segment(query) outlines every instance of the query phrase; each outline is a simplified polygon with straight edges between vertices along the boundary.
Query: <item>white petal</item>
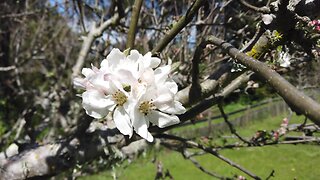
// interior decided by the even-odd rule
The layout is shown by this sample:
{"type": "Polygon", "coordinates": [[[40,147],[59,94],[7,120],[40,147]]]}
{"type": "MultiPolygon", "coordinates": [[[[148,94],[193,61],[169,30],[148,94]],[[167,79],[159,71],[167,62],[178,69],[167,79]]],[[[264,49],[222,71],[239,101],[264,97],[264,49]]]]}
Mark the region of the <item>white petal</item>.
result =
{"type": "Polygon", "coordinates": [[[150,63],[149,67],[154,68],[155,68],[160,64],[161,60],[159,58],[155,57],[151,57],[150,62],[150,63]]]}
{"type": "Polygon", "coordinates": [[[160,67],[156,69],[155,69],[154,73],[155,77],[155,80],[157,84],[161,84],[165,82],[167,79],[171,69],[171,66],[169,65],[161,67],[160,67]]]}
{"type": "Polygon", "coordinates": [[[131,54],[126,57],[134,62],[137,62],[141,56],[140,57],[141,54],[136,50],[131,50],[130,53],[131,54]]]}
{"type": "Polygon", "coordinates": [[[166,104],[170,103],[174,101],[174,94],[169,90],[171,89],[169,89],[163,85],[159,87],[158,86],[157,92],[157,96],[156,98],[152,98],[154,99],[153,102],[158,108],[158,106],[160,107],[165,104],[166,104]]]}
{"type": "Polygon", "coordinates": [[[124,69],[131,71],[134,76],[137,77],[138,75],[138,70],[139,62],[141,59],[142,55],[136,50],[131,50],[130,53],[125,60],[121,61],[121,68],[124,69]]]}
{"type": "Polygon", "coordinates": [[[129,115],[128,114],[122,106],[120,106],[116,108],[113,115],[114,121],[116,125],[116,126],[121,133],[125,135],[129,135],[129,137],[131,137],[133,133],[133,129],[131,124],[129,115]]]}
{"type": "Polygon", "coordinates": [[[101,63],[100,64],[101,69],[105,70],[108,69],[109,66],[108,61],[107,59],[103,59],[101,63]]]}
{"type": "Polygon", "coordinates": [[[148,87],[147,87],[143,93],[140,94],[142,95],[137,97],[140,97],[137,99],[141,102],[142,101],[152,101],[152,99],[156,99],[158,95],[157,94],[156,87],[152,86],[148,87]]]}
{"type": "Polygon", "coordinates": [[[159,58],[155,57],[151,57],[152,53],[151,55],[151,52],[149,52],[145,54],[143,58],[144,59],[143,61],[145,62],[142,62],[146,65],[143,67],[148,68],[146,67],[155,68],[160,64],[161,60],[159,58]]]}
{"type": "Polygon", "coordinates": [[[174,101],[174,94],[169,91],[165,92],[159,93],[156,99],[154,99],[153,103],[157,106],[161,106],[162,104],[166,104],[171,102],[174,101]]]}
{"type": "Polygon", "coordinates": [[[147,116],[150,121],[151,122],[161,128],[162,128],[176,124],[180,122],[179,118],[178,117],[174,115],[170,115],[157,111],[152,111],[151,113],[147,115],[147,116]]]}
{"type": "Polygon", "coordinates": [[[165,82],[165,86],[174,94],[176,94],[178,91],[178,85],[170,78],[165,82]]]}
{"type": "Polygon", "coordinates": [[[126,57],[119,49],[115,48],[114,48],[107,57],[106,60],[101,63],[101,67],[109,66],[107,67],[112,68],[114,69],[120,62],[120,60],[127,58],[126,57]]]}
{"type": "Polygon", "coordinates": [[[86,111],[87,114],[95,118],[101,118],[107,115],[110,111],[115,105],[114,101],[107,97],[102,93],[96,90],[88,90],[82,94],[82,99],[83,99],[82,103],[83,107],[86,111]]]}
{"type": "Polygon", "coordinates": [[[83,68],[82,70],[82,74],[86,77],[92,76],[94,73],[94,71],[92,69],[88,68],[83,68]]]}
{"type": "Polygon", "coordinates": [[[106,90],[107,81],[103,80],[106,78],[104,78],[104,74],[102,73],[96,73],[95,75],[90,77],[89,79],[88,77],[88,80],[93,86],[101,89],[106,90]]]}
{"type": "Polygon", "coordinates": [[[120,88],[122,88],[120,83],[117,81],[110,80],[114,78],[112,78],[106,83],[105,87],[108,94],[113,94],[120,88]]]}
{"type": "Polygon", "coordinates": [[[138,100],[142,98],[141,97],[145,94],[147,89],[145,85],[140,83],[136,83],[138,84],[134,84],[131,88],[132,91],[131,94],[134,98],[138,100]]]}
{"type": "Polygon", "coordinates": [[[182,105],[181,103],[177,101],[174,101],[169,104],[166,104],[161,106],[157,106],[158,109],[163,112],[171,114],[182,114],[186,112],[186,110],[182,105]]]}
{"type": "Polygon", "coordinates": [[[270,14],[263,14],[262,17],[262,21],[265,22],[263,23],[267,25],[271,24],[272,20],[273,22],[274,17],[270,14]]]}
{"type": "Polygon", "coordinates": [[[148,124],[149,124],[144,115],[142,114],[136,109],[135,111],[134,109],[134,118],[132,119],[135,132],[141,136],[143,138],[150,142],[154,141],[153,140],[153,136],[149,133],[148,128],[148,124]]]}

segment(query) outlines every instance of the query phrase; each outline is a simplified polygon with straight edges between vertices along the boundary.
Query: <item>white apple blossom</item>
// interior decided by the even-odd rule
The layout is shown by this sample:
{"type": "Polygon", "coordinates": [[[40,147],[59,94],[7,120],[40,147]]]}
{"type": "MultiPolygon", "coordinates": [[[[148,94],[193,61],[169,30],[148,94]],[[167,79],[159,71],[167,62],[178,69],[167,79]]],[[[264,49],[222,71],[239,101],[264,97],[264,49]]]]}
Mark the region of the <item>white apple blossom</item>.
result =
{"type": "Polygon", "coordinates": [[[272,23],[272,21],[277,17],[275,15],[271,14],[263,14],[262,16],[262,20],[265,25],[268,25],[272,23]]]}
{"type": "Polygon", "coordinates": [[[149,141],[153,141],[152,135],[148,132],[149,122],[154,124],[161,128],[169,126],[174,124],[179,123],[179,118],[175,115],[185,113],[185,109],[182,104],[174,99],[174,96],[177,92],[177,86],[168,76],[170,70],[170,66],[166,66],[158,68],[154,71],[151,69],[146,69],[139,79],[139,83],[134,86],[132,91],[132,95],[130,100],[133,106],[130,110],[130,114],[132,121],[134,129],[139,135],[149,141]]]}
{"type": "Polygon", "coordinates": [[[177,84],[169,77],[171,67],[168,65],[162,67],[158,67],[160,63],[160,58],[152,57],[150,52],[142,56],[137,50],[131,50],[129,55],[127,56],[118,49],[113,49],[107,57],[101,63],[101,68],[94,67],[90,68],[83,68],[82,73],[86,78],[74,78],[74,85],[85,90],[82,96],[83,101],[82,104],[87,114],[95,118],[101,118],[111,113],[116,126],[122,134],[132,136],[133,130],[142,137],[150,142],[154,140],[148,129],[150,122],[162,128],[168,126],[178,123],[180,119],[175,115],[184,113],[185,109],[180,102],[176,101],[174,97],[178,90],[177,84]]]}
{"type": "Polygon", "coordinates": [[[291,62],[290,63],[291,57],[291,55],[287,52],[280,52],[279,55],[279,57],[278,61],[280,66],[286,68],[290,66],[291,62]]]}

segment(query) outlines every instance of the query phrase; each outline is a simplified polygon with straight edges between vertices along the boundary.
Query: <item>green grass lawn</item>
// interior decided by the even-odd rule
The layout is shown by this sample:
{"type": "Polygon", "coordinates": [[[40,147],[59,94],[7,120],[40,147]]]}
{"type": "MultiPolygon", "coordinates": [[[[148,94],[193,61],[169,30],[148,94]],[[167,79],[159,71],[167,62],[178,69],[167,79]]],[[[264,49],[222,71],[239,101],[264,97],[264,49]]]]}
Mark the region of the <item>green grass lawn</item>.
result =
{"type": "MultiPolygon", "coordinates": [[[[319,179],[320,175],[320,171],[318,169],[318,164],[320,160],[320,146],[300,144],[301,145],[281,145],[245,148],[221,151],[222,155],[241,165],[243,167],[261,177],[264,179],[270,174],[272,170],[275,170],[275,176],[270,179],[286,179],[290,180],[297,179],[319,179]]],[[[117,167],[114,171],[119,179],[154,179],[156,172],[156,164],[151,161],[156,156],[158,161],[162,162],[164,170],[169,169],[170,172],[175,179],[212,179],[212,177],[202,172],[192,164],[189,160],[185,160],[181,154],[165,149],[161,149],[161,151],[151,150],[143,157],[141,157],[129,165],[126,161],[122,166],[117,167]]],[[[228,165],[224,162],[210,155],[196,156],[196,158],[206,169],[217,173],[224,176],[231,177],[237,174],[245,175],[243,173],[228,165]]],[[[236,128],[240,134],[245,137],[250,137],[258,130],[276,130],[279,126],[285,114],[280,116],[267,118],[262,121],[256,121],[245,127],[236,128]]],[[[112,171],[108,170],[98,174],[80,178],[81,179],[112,179],[111,175],[112,171]]],[[[302,116],[293,116],[291,122],[292,123],[301,123],[303,118],[302,116]]],[[[222,134],[226,136],[231,135],[228,133],[222,134]]],[[[230,139],[231,142],[235,140],[230,139]]]]}

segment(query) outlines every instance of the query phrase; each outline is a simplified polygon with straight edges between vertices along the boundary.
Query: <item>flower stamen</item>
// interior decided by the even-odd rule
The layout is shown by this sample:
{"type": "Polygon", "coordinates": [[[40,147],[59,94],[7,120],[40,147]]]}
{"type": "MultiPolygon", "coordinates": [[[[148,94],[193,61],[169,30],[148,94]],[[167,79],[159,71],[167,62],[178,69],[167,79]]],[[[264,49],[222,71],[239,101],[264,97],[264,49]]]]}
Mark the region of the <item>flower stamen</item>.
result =
{"type": "Polygon", "coordinates": [[[117,91],[113,94],[112,93],[112,97],[113,97],[115,101],[118,106],[123,106],[123,104],[127,102],[127,97],[124,93],[119,90],[117,91]]]}
{"type": "Polygon", "coordinates": [[[143,101],[139,106],[139,111],[145,115],[147,115],[152,111],[150,110],[155,110],[156,108],[156,107],[152,102],[148,101],[143,101]]]}

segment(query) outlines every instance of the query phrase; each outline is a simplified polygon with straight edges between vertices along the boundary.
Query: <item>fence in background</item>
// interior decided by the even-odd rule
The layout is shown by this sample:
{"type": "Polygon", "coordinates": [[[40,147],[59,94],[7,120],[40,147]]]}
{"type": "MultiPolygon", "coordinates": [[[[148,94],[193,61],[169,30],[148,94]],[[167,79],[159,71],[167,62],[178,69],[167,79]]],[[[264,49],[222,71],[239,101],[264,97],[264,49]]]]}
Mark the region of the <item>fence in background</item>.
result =
{"type": "MultiPolygon", "coordinates": [[[[256,104],[228,113],[229,121],[236,127],[243,126],[248,124],[254,121],[259,121],[269,117],[277,116],[282,114],[289,113],[289,108],[287,104],[280,98],[274,99],[269,99],[257,104],[256,104]]],[[[203,127],[201,127],[190,130],[190,129],[186,130],[182,130],[176,133],[182,136],[187,138],[191,138],[197,136],[214,136],[220,134],[222,132],[229,131],[229,128],[225,122],[214,122],[219,119],[221,120],[222,116],[218,115],[219,116],[207,117],[207,118],[186,123],[182,126],[191,126],[200,123],[208,123],[203,127]]],[[[279,119],[279,126],[281,123],[283,119],[279,119]]]]}

